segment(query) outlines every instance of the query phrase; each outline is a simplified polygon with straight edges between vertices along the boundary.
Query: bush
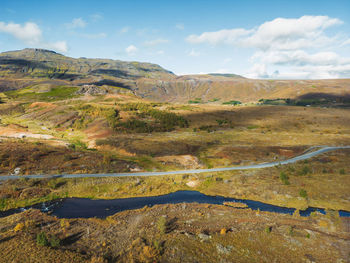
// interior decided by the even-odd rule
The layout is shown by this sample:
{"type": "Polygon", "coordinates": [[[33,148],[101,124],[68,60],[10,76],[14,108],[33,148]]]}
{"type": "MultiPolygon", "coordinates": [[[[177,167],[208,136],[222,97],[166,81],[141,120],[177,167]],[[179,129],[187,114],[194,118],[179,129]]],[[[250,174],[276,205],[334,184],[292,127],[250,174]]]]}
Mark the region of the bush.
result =
{"type": "Polygon", "coordinates": [[[299,173],[300,176],[304,176],[312,172],[311,171],[311,170],[309,166],[304,166],[300,172],[299,173]]]}
{"type": "Polygon", "coordinates": [[[189,126],[188,121],[183,117],[171,112],[154,109],[159,104],[133,103],[129,103],[120,105],[120,108],[125,111],[135,111],[138,118],[132,118],[125,121],[120,121],[119,113],[118,109],[108,115],[107,118],[110,127],[117,131],[131,131],[140,133],[161,132],[172,131],[175,127],[179,127],[184,128],[189,126]],[[146,120],[141,120],[141,118],[146,118],[146,120]]]}
{"type": "Polygon", "coordinates": [[[280,173],[280,178],[283,183],[283,184],[288,185],[290,184],[288,175],[287,175],[283,172],[280,173]]]}
{"type": "Polygon", "coordinates": [[[188,103],[191,104],[197,104],[202,103],[202,99],[201,98],[197,98],[194,100],[189,100],[188,103]]]}
{"type": "Polygon", "coordinates": [[[49,242],[45,233],[46,232],[41,232],[37,234],[36,239],[37,244],[41,246],[48,246],[49,244],[49,242]]]}
{"type": "Polygon", "coordinates": [[[52,237],[51,235],[50,242],[50,246],[53,248],[59,247],[61,242],[61,240],[57,237],[53,235],[52,237]]]}
{"type": "Polygon", "coordinates": [[[162,216],[162,217],[159,218],[157,222],[157,226],[159,231],[160,231],[161,234],[165,234],[167,231],[167,223],[166,218],[162,216]]]}
{"type": "Polygon", "coordinates": [[[221,104],[226,105],[235,105],[233,106],[238,105],[243,104],[239,101],[232,100],[230,101],[224,102],[221,104]]]}
{"type": "Polygon", "coordinates": [[[0,210],[4,210],[6,208],[7,204],[7,199],[5,198],[1,198],[0,201],[0,210]]]}
{"type": "Polygon", "coordinates": [[[345,169],[344,168],[339,170],[339,174],[344,175],[345,175],[345,169]]]}
{"type": "Polygon", "coordinates": [[[294,235],[294,228],[291,226],[289,226],[288,231],[289,235],[292,236],[294,235]]]}
{"type": "Polygon", "coordinates": [[[301,189],[299,192],[300,197],[302,197],[306,199],[308,197],[307,192],[305,189],[301,189]]]}
{"type": "Polygon", "coordinates": [[[19,223],[15,226],[14,230],[15,232],[22,231],[24,229],[25,225],[23,223],[19,223]]]}

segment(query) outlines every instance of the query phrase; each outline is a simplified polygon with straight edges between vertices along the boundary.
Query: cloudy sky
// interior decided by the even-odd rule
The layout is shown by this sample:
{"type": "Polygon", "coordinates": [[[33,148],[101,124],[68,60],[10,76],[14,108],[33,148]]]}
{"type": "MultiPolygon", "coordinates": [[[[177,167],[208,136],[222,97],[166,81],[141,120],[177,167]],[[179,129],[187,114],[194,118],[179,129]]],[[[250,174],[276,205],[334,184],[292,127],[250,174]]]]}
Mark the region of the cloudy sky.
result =
{"type": "Polygon", "coordinates": [[[260,0],[218,0],[214,1],[198,0],[175,1],[139,0],[122,1],[62,0],[0,0],[0,52],[28,47],[38,47],[54,50],[71,57],[96,57],[157,63],[177,74],[208,73],[234,73],[253,78],[305,79],[330,78],[350,78],[350,0],[316,0],[292,0],[266,1],[260,0]]]}

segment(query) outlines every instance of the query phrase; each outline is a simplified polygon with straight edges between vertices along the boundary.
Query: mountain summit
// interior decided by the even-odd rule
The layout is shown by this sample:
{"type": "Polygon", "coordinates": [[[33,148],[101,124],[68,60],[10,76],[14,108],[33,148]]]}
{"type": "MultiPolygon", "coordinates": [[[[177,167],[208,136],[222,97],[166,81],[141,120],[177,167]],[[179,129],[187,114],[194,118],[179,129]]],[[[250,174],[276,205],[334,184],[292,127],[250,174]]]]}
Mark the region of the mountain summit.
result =
{"type": "Polygon", "coordinates": [[[261,99],[292,98],[306,94],[312,94],[316,92],[341,94],[345,92],[349,93],[349,80],[264,80],[248,79],[238,75],[213,73],[207,74],[178,76],[156,64],[105,59],[73,58],[45,49],[29,48],[23,50],[0,53],[0,91],[12,90],[44,83],[54,86],[80,86],[84,85],[105,86],[109,88],[125,89],[142,98],[156,101],[183,102],[194,101],[198,102],[213,101],[223,102],[232,100],[244,102],[257,101],[261,99]],[[341,87],[335,90],[334,87],[341,87]]]}
{"type": "Polygon", "coordinates": [[[21,50],[5,52],[0,54],[0,76],[8,76],[10,75],[19,77],[43,77],[59,79],[68,79],[72,81],[87,75],[103,75],[120,78],[135,79],[144,77],[151,78],[156,78],[173,77],[173,73],[164,69],[158,65],[149,63],[131,62],[127,62],[118,60],[106,59],[98,59],[74,58],[68,57],[50,50],[31,48],[21,50]]]}

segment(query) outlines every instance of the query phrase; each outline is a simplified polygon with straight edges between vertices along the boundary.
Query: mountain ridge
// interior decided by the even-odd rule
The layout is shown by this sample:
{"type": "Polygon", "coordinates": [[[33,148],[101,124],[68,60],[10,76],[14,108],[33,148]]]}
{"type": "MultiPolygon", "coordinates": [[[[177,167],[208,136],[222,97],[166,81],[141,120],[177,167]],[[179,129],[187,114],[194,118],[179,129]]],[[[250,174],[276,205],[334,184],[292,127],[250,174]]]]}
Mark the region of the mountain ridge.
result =
{"type": "Polygon", "coordinates": [[[211,73],[199,75],[188,75],[178,76],[156,64],[134,61],[130,62],[109,59],[71,58],[50,50],[32,48],[0,53],[0,92],[17,89],[44,82],[55,86],[59,85],[80,86],[85,85],[110,86],[129,90],[135,95],[150,100],[186,103],[196,98],[202,101],[225,101],[236,100],[244,102],[257,101],[261,99],[292,98],[317,92],[339,96],[350,94],[350,79],[320,80],[270,80],[250,79],[234,74],[211,73]]]}

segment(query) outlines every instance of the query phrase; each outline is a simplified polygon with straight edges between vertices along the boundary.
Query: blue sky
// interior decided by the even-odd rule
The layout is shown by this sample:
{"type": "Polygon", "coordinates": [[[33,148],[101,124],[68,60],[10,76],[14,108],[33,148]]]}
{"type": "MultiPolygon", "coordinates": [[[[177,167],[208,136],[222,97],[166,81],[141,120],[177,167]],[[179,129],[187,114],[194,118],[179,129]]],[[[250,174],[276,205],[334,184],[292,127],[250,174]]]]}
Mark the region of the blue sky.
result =
{"type": "Polygon", "coordinates": [[[178,74],[203,73],[215,72],[240,74],[251,78],[341,78],[350,77],[350,0],[338,1],[307,0],[301,1],[264,1],[260,0],[232,1],[219,0],[213,1],[180,1],[145,1],[131,1],[53,0],[0,0],[0,51],[20,49],[27,47],[40,47],[55,50],[71,57],[93,57],[152,62],[160,65],[178,74]]]}

